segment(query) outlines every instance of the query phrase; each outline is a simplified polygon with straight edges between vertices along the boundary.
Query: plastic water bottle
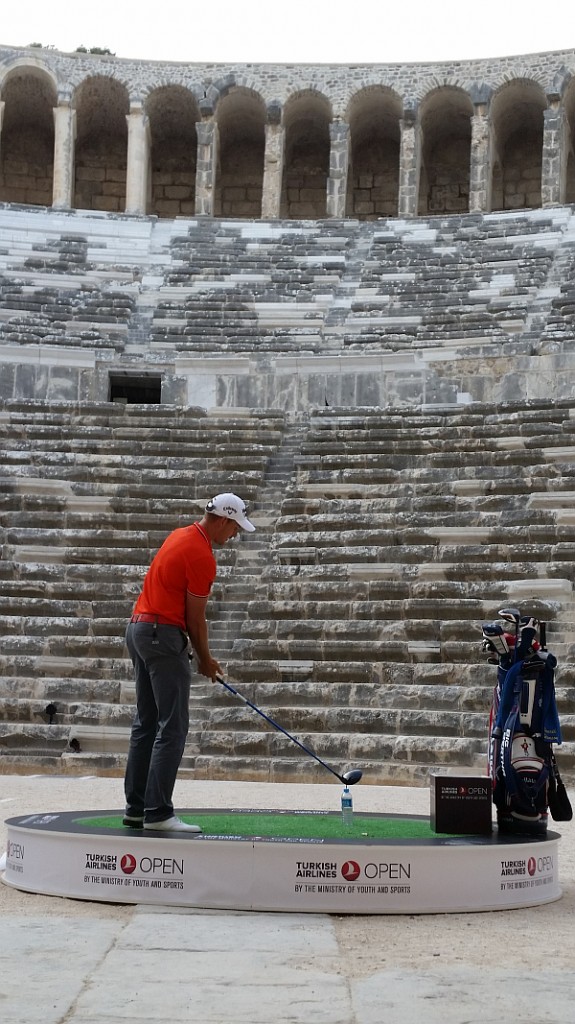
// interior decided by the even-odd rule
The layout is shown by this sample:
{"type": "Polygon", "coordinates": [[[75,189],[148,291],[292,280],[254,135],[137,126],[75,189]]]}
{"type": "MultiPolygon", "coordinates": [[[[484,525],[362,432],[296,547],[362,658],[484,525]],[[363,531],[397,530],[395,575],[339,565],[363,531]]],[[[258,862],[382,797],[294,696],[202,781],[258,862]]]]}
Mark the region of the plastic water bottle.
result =
{"type": "Polygon", "coordinates": [[[349,788],[346,786],[343,790],[341,800],[342,825],[346,828],[352,827],[353,823],[353,806],[352,797],[349,788]]]}

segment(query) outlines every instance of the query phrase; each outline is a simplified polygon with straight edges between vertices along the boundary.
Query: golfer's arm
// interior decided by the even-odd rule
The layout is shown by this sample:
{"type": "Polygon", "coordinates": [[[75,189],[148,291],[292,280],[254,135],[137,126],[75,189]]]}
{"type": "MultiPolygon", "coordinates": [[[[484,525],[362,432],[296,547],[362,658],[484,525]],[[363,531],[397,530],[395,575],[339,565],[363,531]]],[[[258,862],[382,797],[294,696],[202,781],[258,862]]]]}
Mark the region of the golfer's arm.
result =
{"type": "Polygon", "coordinates": [[[199,663],[205,663],[211,656],[209,645],[208,628],[206,617],[206,609],[208,598],[200,598],[187,593],[186,600],[186,622],[189,638],[199,663]]]}

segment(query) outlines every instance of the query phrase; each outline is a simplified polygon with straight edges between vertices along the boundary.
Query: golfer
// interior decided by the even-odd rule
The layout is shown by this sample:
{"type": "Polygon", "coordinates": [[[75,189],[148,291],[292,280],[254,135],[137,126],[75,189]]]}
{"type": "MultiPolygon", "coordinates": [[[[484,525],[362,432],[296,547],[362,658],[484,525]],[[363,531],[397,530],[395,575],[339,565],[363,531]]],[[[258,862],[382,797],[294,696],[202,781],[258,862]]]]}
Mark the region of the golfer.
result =
{"type": "Polygon", "coordinates": [[[199,673],[214,681],[222,669],[210,650],[206,617],[206,606],[216,574],[216,562],[212,547],[222,546],[237,535],[240,529],[253,533],[256,527],[247,519],[245,503],[234,493],[221,493],[210,500],[200,521],[173,531],[156,554],[149,568],[126,633],[127,646],[134,668],[136,688],[136,710],[132,726],[125,777],[126,812],[122,822],[125,826],[150,830],[200,832],[198,825],[186,824],[174,815],[172,795],[189,727],[189,699],[191,676],[189,649],[193,651],[199,673]]]}

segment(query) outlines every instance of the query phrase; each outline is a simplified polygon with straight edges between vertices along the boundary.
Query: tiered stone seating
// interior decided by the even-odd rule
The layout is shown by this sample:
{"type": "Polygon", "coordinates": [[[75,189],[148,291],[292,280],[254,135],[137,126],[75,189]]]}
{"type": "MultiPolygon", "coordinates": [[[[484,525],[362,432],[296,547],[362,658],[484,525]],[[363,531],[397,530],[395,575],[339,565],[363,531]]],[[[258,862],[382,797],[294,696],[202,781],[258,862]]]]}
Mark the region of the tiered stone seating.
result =
{"type": "MultiPolygon", "coordinates": [[[[568,742],[559,757],[571,765],[571,593],[575,559],[572,513],[575,455],[572,400],[489,405],[327,408],[315,411],[307,431],[306,395],[321,395],[323,374],[339,374],[353,403],[364,393],[362,356],[380,352],[383,375],[396,357],[408,376],[439,366],[435,391],[426,377],[427,403],[450,400],[471,378],[478,394],[524,392],[545,356],[541,378],[570,395],[574,231],[572,209],[370,222],[169,221],[46,212],[31,215],[3,209],[0,245],[0,337],[12,370],[4,379],[4,394],[16,393],[20,368],[11,347],[70,345],[94,350],[95,360],[71,381],[62,373],[56,394],[95,394],[108,374],[172,368],[181,354],[220,363],[226,375],[235,355],[243,378],[216,400],[248,395],[257,404],[299,409],[296,414],[149,406],[8,401],[0,411],[1,464],[1,748],[38,766],[49,747],[82,765],[81,755],[68,753],[71,738],[105,771],[121,769],[134,690],[123,649],[124,623],[151,555],[168,531],[194,514],[208,494],[229,485],[257,503],[261,527],[253,539],[221,555],[221,582],[210,608],[215,638],[233,681],[327,758],[368,768],[371,780],[423,778],[430,765],[484,766],[486,715],[494,676],[479,654],[480,624],[505,603],[525,605],[551,619],[550,644],[561,657],[560,699],[568,742]],[[482,359],[507,360],[505,388],[482,359]],[[296,381],[288,369],[307,353],[311,356],[296,381]],[[53,701],[59,710],[50,726],[44,709],[53,701]],[[466,367],[451,375],[451,355],[466,367]],[[76,383],[91,374],[88,392],[76,383]]],[[[184,764],[195,775],[320,779],[324,774],[219,688],[198,682],[194,689],[195,718],[184,764]]],[[[398,401],[417,402],[419,382],[398,401]]]]}
{"type": "Polygon", "coordinates": [[[0,343],[41,344],[88,347],[96,350],[106,348],[122,351],[125,346],[128,324],[135,310],[135,296],[132,289],[132,269],[123,275],[130,282],[126,290],[118,289],[117,283],[108,281],[109,273],[88,257],[89,243],[86,234],[65,233],[52,235],[15,233],[13,238],[8,231],[2,240],[11,243],[0,257],[0,343]]]}
{"type": "Polygon", "coordinates": [[[387,221],[384,226],[374,225],[371,245],[362,264],[359,283],[343,326],[343,342],[348,349],[413,349],[446,344],[499,343],[526,330],[530,311],[545,285],[570,215],[568,210],[542,215],[541,210],[537,217],[523,213],[512,218],[495,215],[438,218],[415,222],[387,221]]]}
{"type": "Polygon", "coordinates": [[[251,225],[225,222],[192,222],[186,235],[173,236],[170,247],[171,263],[158,294],[152,329],[152,341],[180,350],[197,352],[310,351],[323,351],[326,347],[323,329],[326,311],[334,301],[357,230],[356,222],[308,224],[251,225]]]}
{"type": "Polygon", "coordinates": [[[559,288],[558,293],[550,302],[550,310],[546,318],[541,341],[545,343],[570,342],[573,338],[575,331],[575,287],[574,283],[575,263],[575,243],[572,249],[566,251],[558,269],[559,288]]]}
{"type": "Polygon", "coordinates": [[[570,207],[502,214],[437,217],[407,221],[248,222],[219,220],[161,221],[78,213],[36,212],[33,217],[7,207],[1,209],[0,270],[0,344],[64,346],[125,353],[132,342],[172,359],[179,354],[297,355],[362,354],[424,351],[444,347],[455,353],[472,348],[477,356],[539,352],[541,343],[567,341],[571,322],[569,300],[575,238],[570,207]]]}
{"type": "MultiPolygon", "coordinates": [[[[574,405],[544,403],[431,411],[317,410],[299,456],[292,495],[284,500],[272,543],[275,558],[256,589],[230,670],[245,694],[329,761],[366,769],[373,781],[425,779],[430,766],[485,769],[487,725],[495,672],[480,651],[481,623],[496,618],[499,607],[512,603],[549,621],[549,646],[559,656],[558,697],[566,741],[557,753],[565,771],[575,770],[575,729],[573,675],[572,583],[575,573],[575,522],[570,509],[574,497],[573,460],[575,454],[574,405]]],[[[196,773],[238,772],[249,755],[252,774],[262,778],[322,777],[322,769],[301,761],[296,748],[235,710],[223,696],[219,714],[210,713],[202,734],[201,752],[194,762],[196,773]]]]}
{"type": "MultiPolygon", "coordinates": [[[[3,764],[40,765],[58,755],[76,756],[69,743],[79,743],[87,758],[103,770],[117,768],[118,756],[125,753],[133,708],[133,683],[123,639],[126,622],[149,561],[170,530],[199,516],[207,498],[218,490],[234,489],[251,501],[259,495],[268,461],[281,442],[284,415],[275,413],[207,415],[204,410],[158,406],[22,403],[11,401],[0,412],[0,434],[5,455],[0,476],[0,540],[1,546],[0,652],[0,745],[3,764]],[[50,725],[46,709],[52,703],[58,708],[50,725]]],[[[216,616],[226,576],[231,575],[240,549],[237,544],[223,550],[219,557],[220,581],[209,607],[216,616]]],[[[241,601],[228,611],[223,630],[213,636],[216,649],[225,650],[244,614],[241,601]]]]}

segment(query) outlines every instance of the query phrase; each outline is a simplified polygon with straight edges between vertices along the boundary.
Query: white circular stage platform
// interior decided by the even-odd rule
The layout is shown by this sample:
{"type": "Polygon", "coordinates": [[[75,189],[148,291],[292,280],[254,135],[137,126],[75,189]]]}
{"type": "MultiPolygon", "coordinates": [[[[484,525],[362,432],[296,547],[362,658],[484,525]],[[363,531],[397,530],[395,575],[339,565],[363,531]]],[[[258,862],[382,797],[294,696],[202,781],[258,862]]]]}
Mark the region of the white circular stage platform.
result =
{"type": "MultiPolygon", "coordinates": [[[[240,910],[369,914],[412,914],[487,911],[530,907],[559,900],[558,845],[560,834],[550,831],[542,837],[498,836],[439,836],[427,839],[338,839],[258,837],[258,815],[290,813],[278,811],[223,811],[217,813],[253,814],[253,835],[229,835],[157,833],[94,825],[92,821],[120,814],[116,811],[84,811],[29,815],[7,819],[5,884],[28,892],[106,902],[240,910]]],[[[416,823],[429,820],[412,816],[372,815],[379,818],[409,818],[416,823]]],[[[205,812],[183,811],[185,818],[205,812]]]]}

